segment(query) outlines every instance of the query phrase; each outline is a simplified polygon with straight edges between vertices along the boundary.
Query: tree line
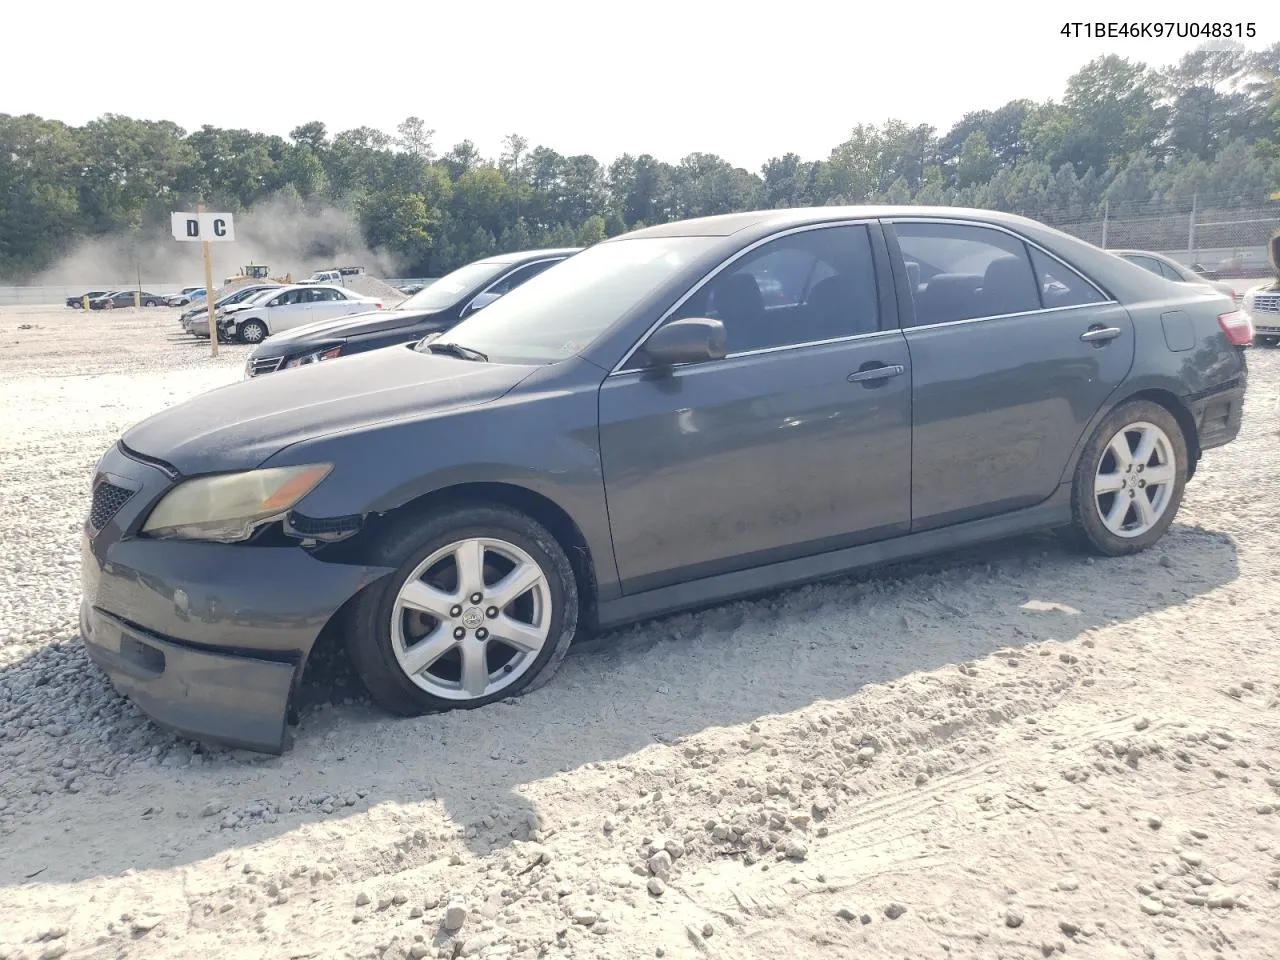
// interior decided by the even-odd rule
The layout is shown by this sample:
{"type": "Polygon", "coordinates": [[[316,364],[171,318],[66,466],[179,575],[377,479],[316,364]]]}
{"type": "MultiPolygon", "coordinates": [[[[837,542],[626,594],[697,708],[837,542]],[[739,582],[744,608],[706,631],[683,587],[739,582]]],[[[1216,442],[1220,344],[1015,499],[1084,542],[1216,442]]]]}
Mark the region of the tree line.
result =
{"type": "Polygon", "coordinates": [[[672,164],[648,154],[620,156],[607,165],[588,155],[566,156],[512,133],[496,158],[484,158],[469,140],[438,152],[433,129],[411,116],[392,135],[366,126],[331,134],[320,121],[302,124],[285,137],[207,126],[190,133],[169,121],[145,121],[111,113],[78,127],[31,115],[0,114],[0,278],[23,280],[48,267],[81,239],[167,229],[169,211],[189,208],[197,199],[236,212],[270,200],[284,200],[304,210],[337,206],[354,214],[369,246],[393,255],[405,275],[433,276],[493,252],[544,246],[586,245],[642,225],[753,208],[876,202],[977,206],[1060,220],[1096,216],[1103,204],[1138,204],[1188,198],[1194,193],[1259,202],[1280,188],[1280,48],[1280,43],[1258,51],[1235,45],[1208,45],[1159,70],[1113,54],[1096,58],[1069,78],[1062,99],[1039,103],[1023,99],[966,114],[946,132],[897,120],[857,126],[825,159],[809,160],[785,152],[751,173],[711,153],[693,152],[672,164]]]}

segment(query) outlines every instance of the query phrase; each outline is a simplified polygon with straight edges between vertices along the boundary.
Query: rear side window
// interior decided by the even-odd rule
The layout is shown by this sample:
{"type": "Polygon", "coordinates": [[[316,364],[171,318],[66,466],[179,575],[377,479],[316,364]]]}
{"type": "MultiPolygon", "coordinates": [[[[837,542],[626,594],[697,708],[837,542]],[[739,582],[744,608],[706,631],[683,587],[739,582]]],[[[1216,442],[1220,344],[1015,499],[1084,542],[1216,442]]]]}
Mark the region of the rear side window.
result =
{"type": "Polygon", "coordinates": [[[920,326],[1034,311],[1042,308],[1039,286],[1025,246],[1021,240],[1004,232],[980,226],[952,224],[900,222],[893,225],[905,261],[915,308],[915,325],[920,326]]]}
{"type": "Polygon", "coordinates": [[[1131,255],[1124,258],[1156,275],[1163,275],[1160,266],[1157,261],[1152,258],[1138,255],[1131,255]]]}
{"type": "Polygon", "coordinates": [[[1049,309],[1105,302],[1105,297],[1079,273],[1034,247],[1028,247],[1032,263],[1040,283],[1043,306],[1049,309]]]}

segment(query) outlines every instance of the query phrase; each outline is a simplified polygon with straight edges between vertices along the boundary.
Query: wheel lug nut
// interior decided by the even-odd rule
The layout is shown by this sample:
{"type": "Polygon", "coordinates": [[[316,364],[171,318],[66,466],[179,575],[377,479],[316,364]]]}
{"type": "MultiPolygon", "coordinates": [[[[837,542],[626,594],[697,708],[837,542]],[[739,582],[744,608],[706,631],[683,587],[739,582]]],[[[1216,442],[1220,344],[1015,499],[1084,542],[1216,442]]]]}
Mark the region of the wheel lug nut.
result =
{"type": "Polygon", "coordinates": [[[470,597],[470,601],[472,604],[476,604],[480,603],[483,598],[481,592],[474,592],[470,597]]]}
{"type": "Polygon", "coordinates": [[[486,628],[480,627],[476,632],[476,638],[481,641],[486,640],[489,634],[486,628]]]}
{"type": "Polygon", "coordinates": [[[450,616],[455,618],[460,616],[462,612],[462,607],[459,605],[454,605],[450,610],[450,616]]]}
{"type": "Polygon", "coordinates": [[[498,608],[495,606],[490,606],[486,611],[486,616],[491,619],[496,618],[499,612],[498,608]]]}
{"type": "Polygon", "coordinates": [[[453,634],[454,638],[460,640],[464,638],[467,633],[463,627],[459,626],[454,629],[453,634]]]}

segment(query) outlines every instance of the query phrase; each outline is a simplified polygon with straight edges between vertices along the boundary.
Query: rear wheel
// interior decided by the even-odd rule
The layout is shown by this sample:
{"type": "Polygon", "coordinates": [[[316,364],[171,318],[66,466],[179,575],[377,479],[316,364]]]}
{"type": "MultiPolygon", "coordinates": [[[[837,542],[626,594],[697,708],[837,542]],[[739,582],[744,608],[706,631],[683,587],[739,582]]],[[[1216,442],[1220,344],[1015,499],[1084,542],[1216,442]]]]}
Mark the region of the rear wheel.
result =
{"type": "Polygon", "coordinates": [[[1151,401],[1130,401],[1119,406],[1100,424],[1082,452],[1075,471],[1072,494],[1073,522],[1071,534],[1094,552],[1111,557],[1140,552],[1157,542],[1171,526],[1183,496],[1188,466],[1187,444],[1176,418],[1165,408],[1151,401]]]}
{"type": "Polygon", "coordinates": [[[250,344],[256,344],[261,342],[266,337],[267,333],[266,327],[261,321],[255,320],[250,320],[242,324],[239,331],[239,338],[244,342],[250,344]]]}
{"type": "Polygon", "coordinates": [[[577,582],[565,552],[543,525],[518,512],[499,506],[477,506],[440,513],[394,532],[377,548],[375,562],[396,567],[396,572],[364,592],[351,609],[347,625],[347,645],[356,668],[376,702],[390,712],[405,715],[460,708],[474,708],[537,688],[547,681],[564,658],[579,621],[577,582]]]}

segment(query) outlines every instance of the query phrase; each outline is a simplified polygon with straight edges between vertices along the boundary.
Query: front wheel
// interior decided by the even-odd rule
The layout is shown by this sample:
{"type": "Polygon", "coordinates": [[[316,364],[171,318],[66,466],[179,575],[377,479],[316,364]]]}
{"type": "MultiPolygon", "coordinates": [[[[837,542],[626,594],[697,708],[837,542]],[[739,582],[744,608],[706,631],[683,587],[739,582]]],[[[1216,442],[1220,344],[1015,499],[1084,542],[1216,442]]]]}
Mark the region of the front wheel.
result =
{"type": "Polygon", "coordinates": [[[1265,346],[1274,347],[1280,345],[1280,337],[1274,336],[1261,336],[1257,338],[1259,344],[1265,346]]]}
{"type": "Polygon", "coordinates": [[[1141,552],[1156,543],[1170,527],[1180,505],[1187,477],[1188,457],[1186,440],[1175,417],[1167,409],[1151,401],[1131,401],[1120,405],[1105,418],[1086,445],[1076,466],[1072,494],[1073,524],[1070,532],[1094,552],[1110,557],[1141,552]]]}
{"type": "Polygon", "coordinates": [[[239,330],[238,336],[241,341],[248,344],[255,344],[259,343],[267,337],[267,331],[265,325],[261,322],[257,320],[250,320],[243,323],[239,330]]]}
{"type": "Polygon", "coordinates": [[[570,562],[555,538],[540,524],[520,512],[494,505],[452,509],[393,531],[376,549],[376,563],[397,567],[395,573],[367,589],[352,607],[347,622],[347,644],[353,662],[374,700],[389,712],[405,715],[480,706],[538,688],[547,681],[563,659],[578,625],[578,586],[570,562]]]}

